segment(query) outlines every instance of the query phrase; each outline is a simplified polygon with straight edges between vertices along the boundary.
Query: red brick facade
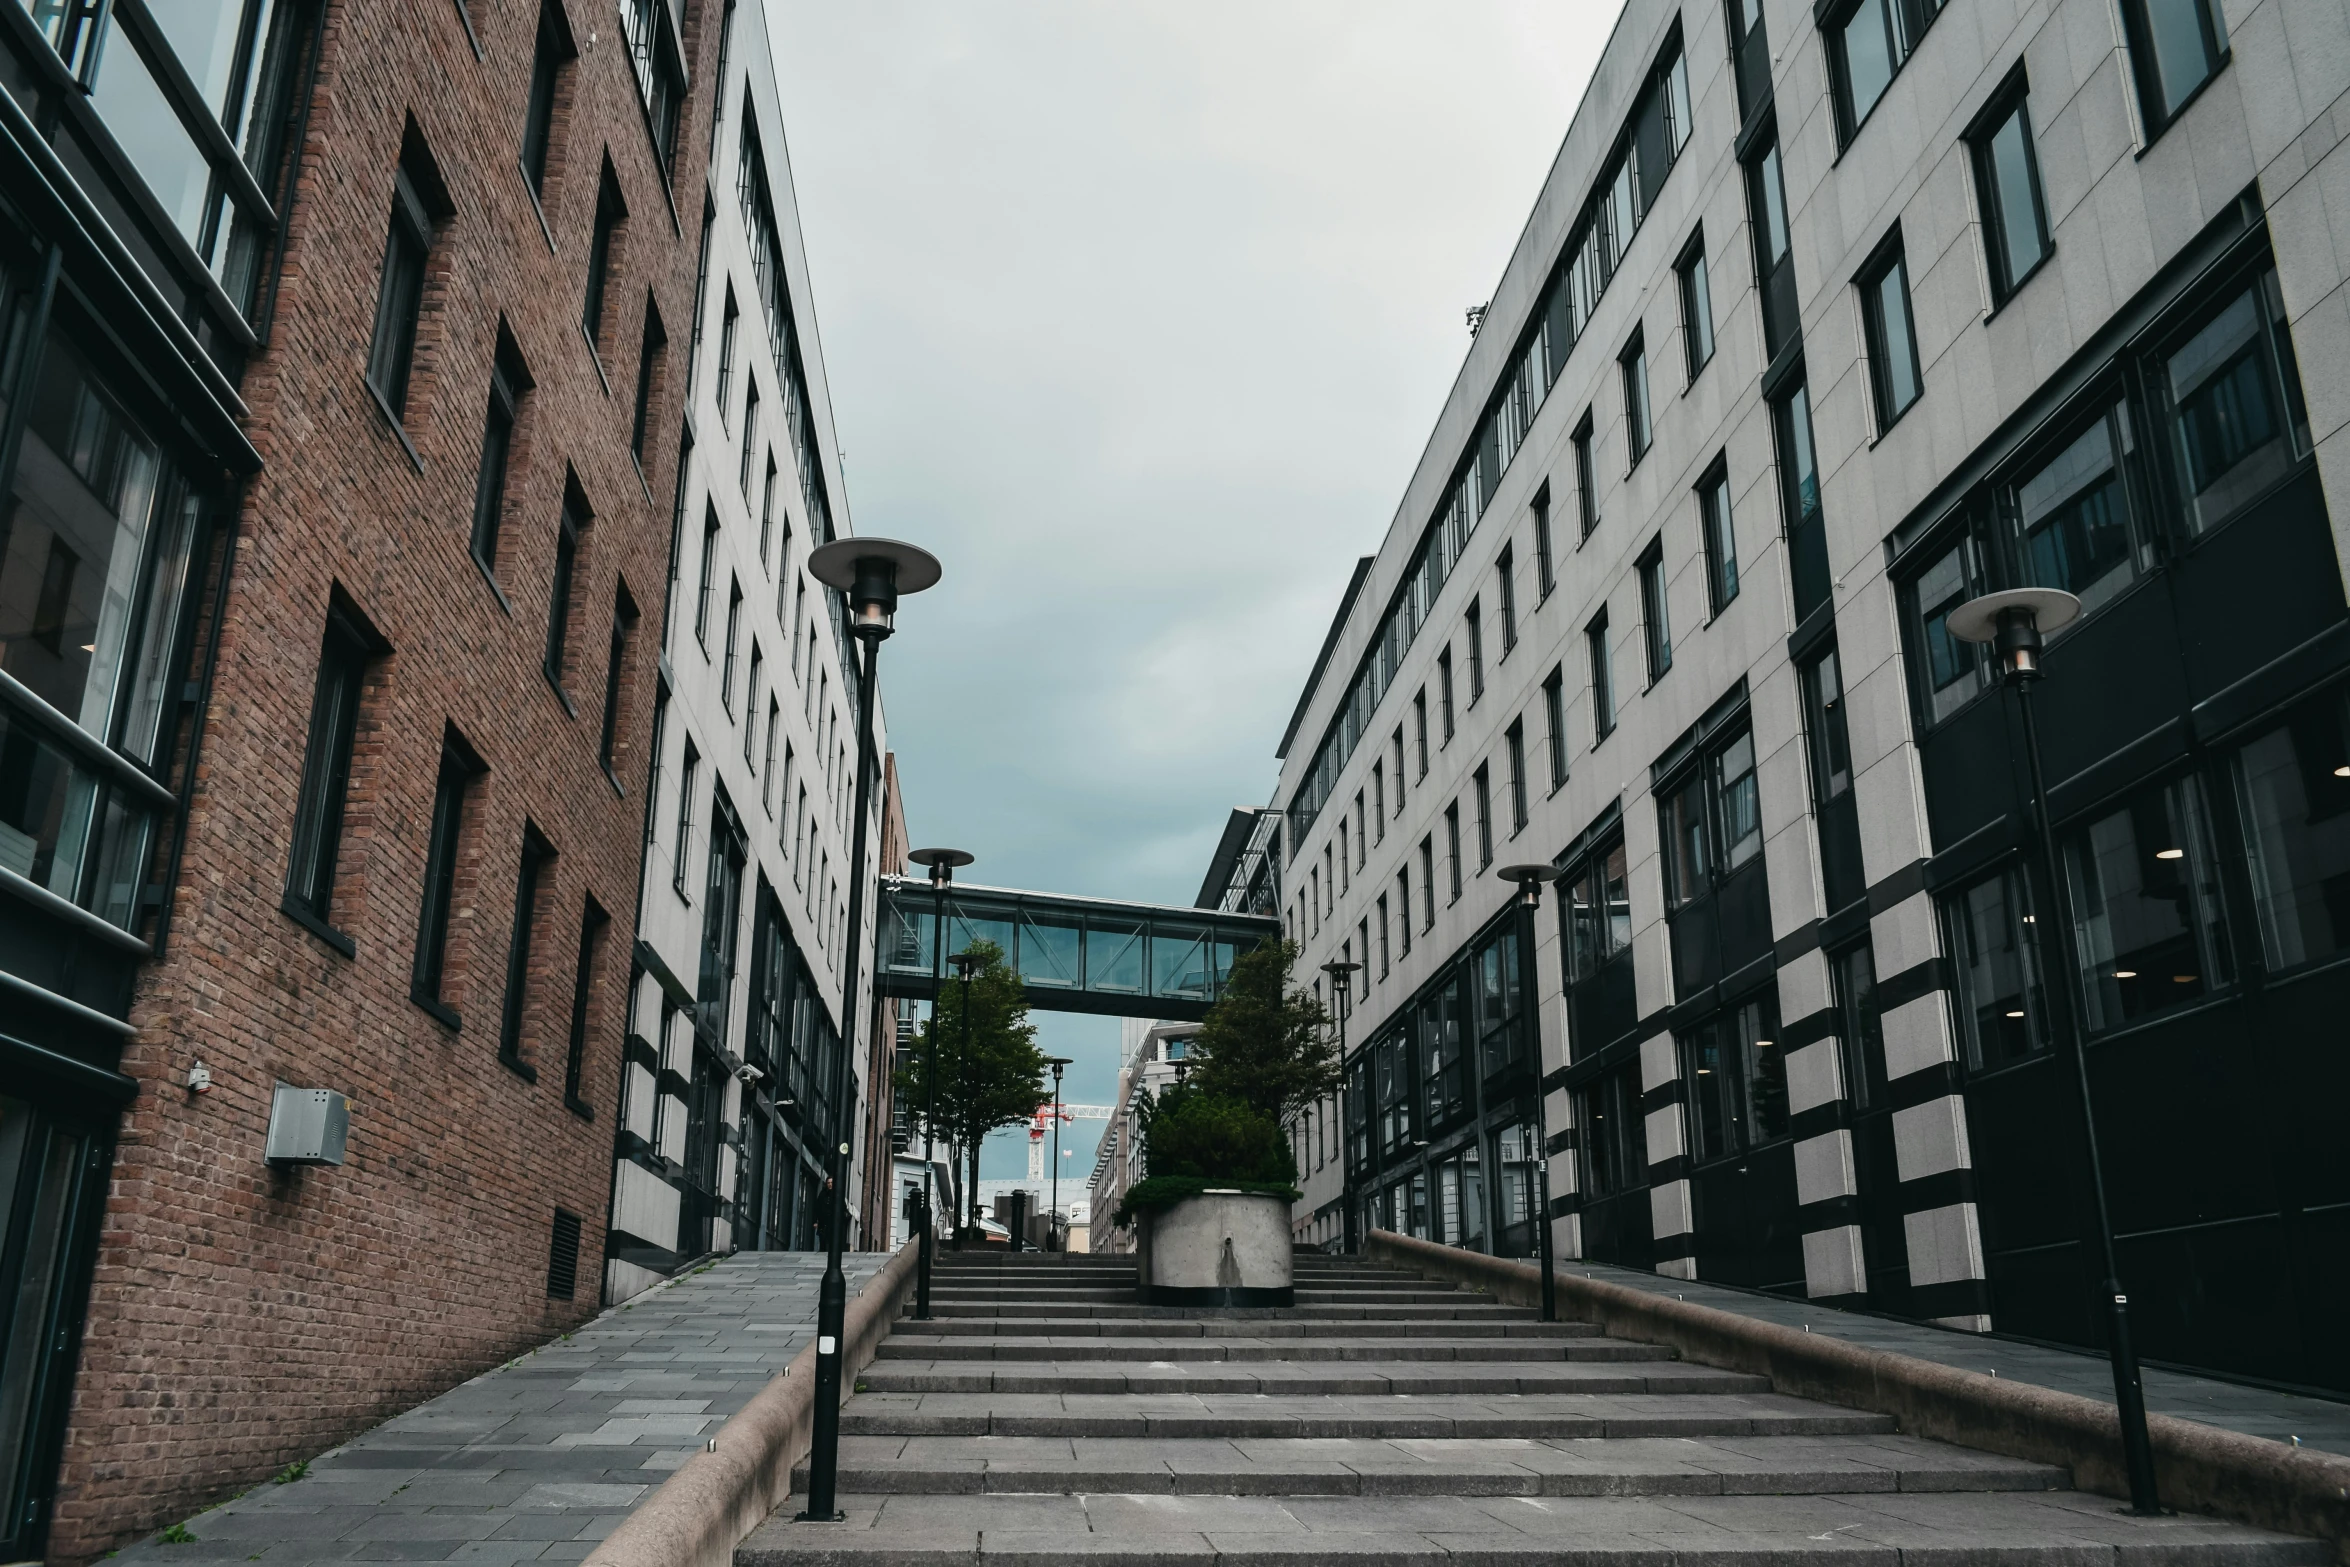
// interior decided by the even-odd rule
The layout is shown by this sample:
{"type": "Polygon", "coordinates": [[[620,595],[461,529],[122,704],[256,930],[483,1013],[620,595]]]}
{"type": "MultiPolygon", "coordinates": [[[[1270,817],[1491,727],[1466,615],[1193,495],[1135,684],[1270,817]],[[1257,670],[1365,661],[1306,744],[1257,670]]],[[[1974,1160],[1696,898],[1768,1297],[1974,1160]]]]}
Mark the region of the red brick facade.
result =
{"type": "Polygon", "coordinates": [[[264,466],[243,493],[231,589],[166,952],[144,977],[124,1066],[143,1086],[125,1121],[92,1291],[49,1554],[82,1560],[253,1482],[571,1326],[595,1311],[643,820],[643,761],[665,577],[722,0],[686,0],[683,41],[690,77],[672,192],[665,189],[615,5],[567,0],[578,55],[561,79],[542,219],[516,161],[538,20],[538,0],[337,0],[329,6],[272,334],[243,382],[264,466]],[[331,911],[350,956],[280,910],[323,631],[336,589],[390,647],[368,671],[331,911]],[[394,180],[410,125],[445,183],[451,209],[434,237],[403,441],[363,380],[394,180]],[[466,808],[444,994],[463,1022],[452,1031],[409,998],[438,762],[451,729],[487,764],[466,808]],[[468,550],[486,398],[502,319],[528,366],[492,590],[468,550]],[[343,1090],[353,1104],[347,1163],[274,1171],[262,1154],[273,1082],[343,1090]],[[557,852],[540,885],[521,1052],[535,1082],[499,1060],[500,1013],[526,820],[557,852]],[[558,519],[568,482],[586,499],[560,697],[542,674],[558,519]],[[614,252],[599,357],[581,330],[587,252],[606,160],[628,209],[614,252]],[[594,963],[579,1114],[563,1097],[574,978],[587,899],[609,916],[594,963]],[[621,585],[642,613],[624,671],[613,784],[599,764],[607,642],[621,585]],[[630,450],[640,328],[649,289],[669,334],[641,476],[630,450]],[[550,1235],[558,1206],[584,1220],[575,1299],[548,1298],[550,1235]],[[199,1098],[180,1086],[200,1058],[217,1086],[199,1098]]]}

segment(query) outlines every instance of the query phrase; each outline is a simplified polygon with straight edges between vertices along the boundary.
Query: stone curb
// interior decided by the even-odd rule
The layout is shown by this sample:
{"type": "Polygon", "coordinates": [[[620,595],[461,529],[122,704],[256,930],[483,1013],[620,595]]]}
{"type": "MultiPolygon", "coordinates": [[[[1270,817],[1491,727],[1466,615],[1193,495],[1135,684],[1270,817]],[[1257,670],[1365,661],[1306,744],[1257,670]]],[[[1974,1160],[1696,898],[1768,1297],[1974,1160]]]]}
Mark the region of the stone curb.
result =
{"type": "MultiPolygon", "coordinates": [[[[1672,1347],[1700,1364],[1768,1376],[1777,1392],[1892,1416],[1901,1431],[1995,1453],[2068,1467],[2080,1489],[2118,1497],[2127,1495],[2116,1410],[2100,1401],[1853,1344],[1553,1269],[1563,1312],[1571,1312],[1613,1336],[1672,1347]]],[[[2350,1459],[2156,1413],[2148,1418],[2164,1506],[2214,1515],[2331,1543],[2337,1561],[2350,1567],[2350,1459]]],[[[1538,1305],[1540,1272],[1535,1264],[1469,1252],[1374,1229],[1365,1254],[1428,1275],[1451,1279],[1511,1304],[1538,1305]]]]}
{"type": "MultiPolygon", "coordinates": [[[[710,1449],[694,1454],[590,1553],[582,1567],[729,1567],[735,1547],[789,1496],[792,1467],[805,1456],[810,1443],[816,1349],[813,1340],[720,1429],[710,1449]]],[[[899,1249],[846,1304],[842,1350],[844,1397],[898,1318],[915,1283],[917,1246],[910,1242],[899,1249]]]]}

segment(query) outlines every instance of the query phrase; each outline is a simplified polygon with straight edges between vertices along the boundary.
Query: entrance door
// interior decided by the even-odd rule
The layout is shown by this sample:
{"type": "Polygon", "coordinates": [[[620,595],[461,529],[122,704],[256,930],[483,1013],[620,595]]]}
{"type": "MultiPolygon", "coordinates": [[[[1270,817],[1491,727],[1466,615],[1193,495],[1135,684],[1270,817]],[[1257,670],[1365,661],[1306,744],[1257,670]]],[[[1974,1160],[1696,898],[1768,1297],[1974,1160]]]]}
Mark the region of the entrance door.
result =
{"type": "Polygon", "coordinates": [[[59,1123],[30,1103],[0,1094],[0,1303],[0,1446],[0,1560],[39,1557],[55,1478],[59,1432],[70,1386],[86,1265],[77,1267],[77,1239],[103,1193],[102,1147],[87,1133],[59,1123]]]}

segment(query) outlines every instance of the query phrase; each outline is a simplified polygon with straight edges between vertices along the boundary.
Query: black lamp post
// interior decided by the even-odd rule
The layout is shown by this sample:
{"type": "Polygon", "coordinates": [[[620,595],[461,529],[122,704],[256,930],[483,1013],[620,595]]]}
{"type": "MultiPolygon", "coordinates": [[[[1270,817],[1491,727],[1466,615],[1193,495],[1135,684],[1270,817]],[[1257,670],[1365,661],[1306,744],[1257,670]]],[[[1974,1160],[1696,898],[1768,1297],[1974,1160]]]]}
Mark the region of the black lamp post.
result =
{"type": "Polygon", "coordinates": [[[1539,989],[1536,972],[1536,916],[1543,884],[1559,879],[1563,871],[1553,864],[1520,864],[1501,868],[1496,875],[1518,885],[1517,928],[1520,1009],[1530,1044],[1535,1081],[1534,1124],[1537,1203],[1534,1218],[1540,1274],[1541,1321],[1557,1321],[1556,1286],[1552,1246],[1544,1076],[1539,1015],[1539,989]]]}
{"type": "Polygon", "coordinates": [[[915,1319],[930,1320],[933,1256],[936,1089],[937,997],[942,986],[946,896],[955,869],[973,863],[974,855],[952,848],[927,848],[910,853],[909,861],[927,867],[934,897],[932,1018],[925,1045],[925,1098],[924,1121],[925,1179],[923,1188],[915,1319]]]}
{"type": "MultiPolygon", "coordinates": [[[[1334,960],[1321,965],[1322,971],[1331,979],[1337,1025],[1337,1053],[1343,1069],[1346,1053],[1346,1026],[1351,1014],[1352,999],[1352,976],[1363,966],[1354,962],[1334,960]]],[[[1342,1193],[1341,1208],[1345,1247],[1349,1254],[1359,1251],[1361,1244],[1355,1203],[1351,1193],[1345,1193],[1347,1175],[1342,1136],[1342,1193]]],[[[1342,1104],[1345,1090],[1343,1084],[1340,1091],[1342,1104]]]]}
{"type": "MultiPolygon", "coordinates": [[[[961,1075],[965,1105],[964,1152],[968,1162],[967,1200],[969,1229],[977,1230],[980,1222],[978,1184],[979,1159],[976,1104],[971,1053],[971,979],[983,964],[979,954],[967,949],[950,957],[958,974],[961,1018],[960,1037],[961,1075]]],[[[956,1250],[962,1250],[966,1227],[957,1223],[956,1250]]]]}
{"type": "Polygon", "coordinates": [[[820,1287],[816,1369],[807,1509],[799,1517],[816,1521],[839,1521],[835,1493],[846,1287],[841,1258],[847,1219],[848,1154],[846,1111],[859,1014],[858,992],[870,801],[876,762],[872,734],[879,644],[894,632],[894,612],[899,595],[933,587],[943,573],[937,559],[920,548],[892,540],[850,537],[823,545],[811,554],[806,568],[820,583],[847,595],[851,630],[862,650],[858,697],[857,772],[847,931],[843,954],[842,1042],[831,1099],[840,1123],[828,1130],[834,1144],[826,1268],[820,1287]]]}
{"type": "Polygon", "coordinates": [[[1053,1101],[1051,1205],[1047,1229],[1048,1249],[1052,1249],[1053,1222],[1059,1217],[1058,1192],[1058,1161],[1060,1157],[1060,1136],[1063,1070],[1071,1063],[1070,1058],[1046,1057],[1046,1063],[1051,1071],[1053,1082],[1053,1101]]]}
{"type": "Polygon", "coordinates": [[[2127,1299],[2119,1281],[2117,1253],[2104,1180],[2084,1044],[2075,1018],[2072,978],[2080,972],[2075,959],[2070,901],[2051,825],[2031,693],[2042,674],[2040,659],[2044,636],[2074,621],[2081,611],[2080,601],[2069,593],[2049,588],[2022,588],[1979,596],[1951,610],[1946,623],[1952,636],[1991,648],[2004,683],[2015,693],[2022,720],[2036,834],[2051,902],[2056,964],[2065,977],[2048,988],[2060,1039],[2073,1058],[2104,1278],[2102,1292],[2124,1460],[2135,1515],[2158,1515],[2160,1507],[2140,1373],[2129,1326],[2127,1299]]]}

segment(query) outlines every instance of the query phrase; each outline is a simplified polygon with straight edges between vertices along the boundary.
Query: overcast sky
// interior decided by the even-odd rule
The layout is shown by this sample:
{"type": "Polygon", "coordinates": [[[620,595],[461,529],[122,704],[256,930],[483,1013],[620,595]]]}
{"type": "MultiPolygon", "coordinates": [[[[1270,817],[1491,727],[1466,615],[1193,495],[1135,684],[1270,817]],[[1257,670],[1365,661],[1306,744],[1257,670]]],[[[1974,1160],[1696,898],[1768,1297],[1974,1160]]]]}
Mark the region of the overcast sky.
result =
{"type": "MultiPolygon", "coordinates": [[[[1619,7],[1615,0],[1046,4],[980,0],[766,0],[820,335],[856,531],[919,542],[945,562],[941,587],[902,605],[881,682],[913,839],[975,852],[970,880],[1189,905],[1230,807],[1265,803],[1277,775],[1273,753],[1356,557],[1377,547],[1470,341],[1463,312],[1491,295],[1619,7]]],[[[1071,1100],[1114,1094],[1116,1021],[1039,1014],[1045,1046],[1071,1057],[1071,1100]]],[[[1097,1125],[1078,1125],[1072,1164],[1082,1182],[1097,1125]]],[[[986,1173],[1018,1174],[1022,1155],[1008,1146],[986,1173]]]]}

